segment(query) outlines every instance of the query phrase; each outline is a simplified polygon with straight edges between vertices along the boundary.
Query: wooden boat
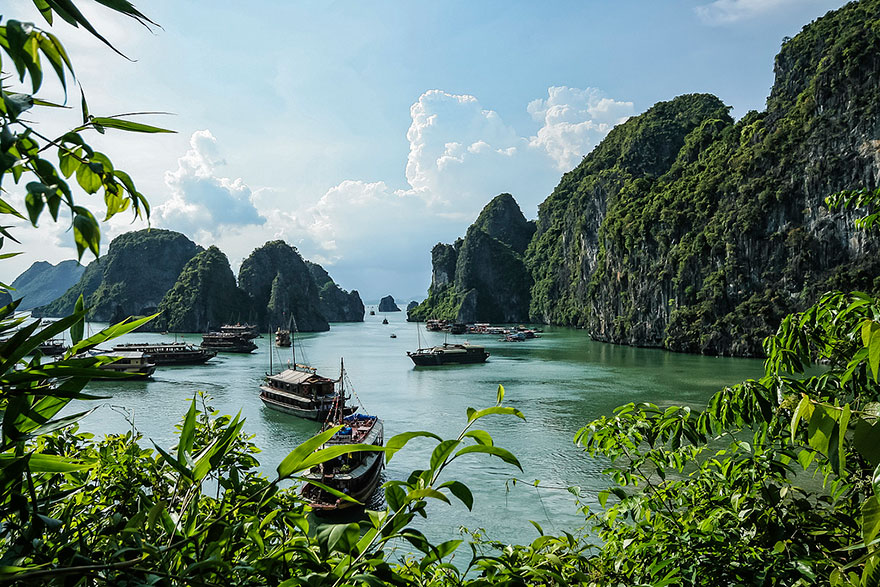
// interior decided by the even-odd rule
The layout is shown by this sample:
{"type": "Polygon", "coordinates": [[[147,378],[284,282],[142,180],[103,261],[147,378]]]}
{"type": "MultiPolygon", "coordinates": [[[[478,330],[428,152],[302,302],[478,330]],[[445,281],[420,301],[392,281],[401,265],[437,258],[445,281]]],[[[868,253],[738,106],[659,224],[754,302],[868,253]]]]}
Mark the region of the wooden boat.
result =
{"type": "Polygon", "coordinates": [[[389,323],[390,322],[386,319],[388,318],[383,318],[382,324],[384,325],[388,325],[389,323]]]}
{"type": "Polygon", "coordinates": [[[221,325],[219,332],[238,335],[248,340],[251,340],[260,336],[260,333],[256,326],[245,324],[237,324],[233,325],[221,325]]]}
{"type": "MultiPolygon", "coordinates": [[[[303,418],[320,421],[325,421],[339,401],[339,394],[336,389],[337,381],[317,374],[315,369],[305,365],[296,364],[276,374],[267,375],[261,387],[260,398],[267,407],[303,418]]],[[[349,413],[353,412],[353,406],[349,413]]]]}
{"type": "MultiPolygon", "coordinates": [[[[384,454],[379,451],[364,451],[343,455],[310,469],[304,476],[308,480],[313,480],[347,495],[362,503],[358,504],[338,497],[313,484],[306,483],[300,492],[317,514],[326,514],[346,509],[363,507],[377,489],[384,464],[384,454]]],[[[338,425],[344,426],[323,447],[351,444],[369,444],[380,446],[384,445],[384,426],[382,420],[375,416],[358,413],[348,413],[348,408],[345,404],[345,392],[344,388],[345,374],[343,369],[339,379],[338,401],[321,430],[326,430],[338,425]]]]}
{"type": "Polygon", "coordinates": [[[62,354],[67,351],[69,347],[65,346],[64,341],[56,339],[50,339],[39,345],[39,351],[46,356],[57,356],[62,354]]]}
{"type": "Polygon", "coordinates": [[[194,344],[176,343],[134,343],[118,344],[112,347],[113,351],[139,351],[147,354],[151,362],[157,365],[179,365],[202,364],[216,356],[217,352],[197,347],[194,344]]]}
{"type": "Polygon", "coordinates": [[[101,365],[99,369],[120,373],[124,373],[130,375],[129,379],[147,379],[151,377],[156,368],[156,364],[151,362],[147,354],[140,351],[117,351],[111,350],[91,349],[91,350],[76,354],[72,358],[80,358],[107,357],[118,359],[112,363],[101,365]]]}
{"type": "Polygon", "coordinates": [[[275,345],[278,347],[291,347],[291,334],[289,330],[285,330],[278,328],[275,334],[275,345]]]}
{"type": "Polygon", "coordinates": [[[416,366],[436,366],[450,364],[469,364],[485,362],[490,355],[484,347],[467,343],[461,344],[444,343],[443,345],[429,348],[421,348],[414,352],[406,352],[416,366]]]}
{"type": "Polygon", "coordinates": [[[257,345],[247,338],[235,333],[215,332],[203,334],[203,339],[200,348],[221,352],[250,353],[257,348],[257,345]]]}

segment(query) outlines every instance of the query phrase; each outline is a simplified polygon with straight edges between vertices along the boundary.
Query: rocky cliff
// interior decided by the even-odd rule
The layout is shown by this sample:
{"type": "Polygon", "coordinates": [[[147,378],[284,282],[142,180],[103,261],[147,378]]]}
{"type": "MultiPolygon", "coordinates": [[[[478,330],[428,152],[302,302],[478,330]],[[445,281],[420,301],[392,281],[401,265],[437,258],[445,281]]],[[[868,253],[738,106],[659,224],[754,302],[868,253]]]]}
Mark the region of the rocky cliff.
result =
{"type": "Polygon", "coordinates": [[[751,112],[735,123],[721,101],[710,95],[687,95],[657,105],[617,127],[563,180],[540,208],[537,231],[525,256],[534,276],[530,316],[544,322],[582,326],[597,340],[714,354],[761,355],[761,339],[774,330],[783,314],[805,307],[827,288],[880,290],[880,259],[877,240],[853,229],[851,213],[830,213],[822,202],[827,195],[843,189],[878,186],[880,170],[880,0],[862,0],[825,15],[784,44],[776,60],[774,84],[764,113],[751,112]]]}
{"type": "Polygon", "coordinates": [[[294,318],[298,331],[329,331],[329,325],[321,310],[321,302],[317,286],[307,266],[295,248],[280,240],[269,242],[257,249],[242,263],[239,273],[239,287],[247,293],[250,299],[250,312],[247,320],[255,322],[263,331],[270,327],[285,326],[294,318]]]}
{"type": "Polygon", "coordinates": [[[115,322],[132,315],[142,315],[155,312],[161,300],[175,283],[184,265],[203,249],[180,233],[159,229],[146,229],[127,233],[113,239],[106,254],[88,266],[77,284],[72,287],[60,298],[49,304],[32,310],[33,315],[50,316],[63,316],[70,313],[80,293],[84,295],[86,306],[90,308],[89,318],[93,320],[115,322]]]}
{"type": "Polygon", "coordinates": [[[44,261],[35,262],[12,282],[11,286],[14,290],[14,298],[23,300],[18,308],[20,311],[48,304],[60,297],[70,288],[79,281],[86,268],[74,260],[67,260],[54,265],[44,261]]]}
{"type": "Polygon", "coordinates": [[[364,312],[365,308],[357,290],[347,292],[338,286],[322,266],[306,260],[306,264],[317,287],[321,303],[321,312],[329,322],[362,322],[364,318],[364,312]]]}
{"type": "Polygon", "coordinates": [[[382,298],[378,306],[378,311],[383,312],[396,312],[400,311],[400,309],[391,295],[389,295],[382,298]]]}
{"type": "Polygon", "coordinates": [[[421,321],[433,318],[469,322],[481,321],[505,323],[524,321],[528,316],[531,276],[524,263],[523,254],[536,229],[534,223],[526,220],[511,194],[501,194],[489,202],[468,230],[465,237],[452,245],[439,243],[432,250],[432,282],[427,299],[408,312],[408,319],[421,321]]]}
{"type": "Polygon", "coordinates": [[[147,325],[154,331],[190,332],[205,332],[218,329],[223,324],[243,321],[249,313],[249,300],[247,294],[238,288],[227,258],[216,246],[211,246],[188,261],[182,270],[175,284],[163,297],[158,307],[159,316],[147,325]]]}
{"type": "Polygon", "coordinates": [[[8,291],[4,290],[0,290],[0,307],[5,306],[13,302],[13,297],[8,291]]]}

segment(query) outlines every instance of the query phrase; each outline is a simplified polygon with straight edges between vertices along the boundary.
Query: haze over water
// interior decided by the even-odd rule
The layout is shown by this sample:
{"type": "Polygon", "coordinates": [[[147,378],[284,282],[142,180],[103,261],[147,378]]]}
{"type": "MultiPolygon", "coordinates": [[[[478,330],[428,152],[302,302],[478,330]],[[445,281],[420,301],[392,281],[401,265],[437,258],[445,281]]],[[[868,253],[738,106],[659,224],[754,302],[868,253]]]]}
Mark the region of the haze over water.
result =
{"type": "MultiPolygon", "coordinates": [[[[664,406],[681,403],[699,408],[720,387],[762,374],[760,360],[705,357],[592,342],[583,330],[547,326],[539,339],[515,343],[499,342],[496,336],[448,336],[450,342],[468,341],[486,346],[491,355],[486,364],[416,369],[405,353],[418,347],[442,343],[445,336],[405,322],[405,312],[377,314],[360,323],[334,323],[329,332],[297,334],[297,362],[307,361],[324,376],[338,377],[340,357],[365,411],[384,419],[386,439],[403,431],[428,430],[446,438],[455,438],[466,423],[466,409],[494,406],[498,384],[505,385],[505,404],[522,410],[527,420],[492,415],[480,421],[481,427],[492,434],[496,444],[513,452],[523,465],[523,473],[490,455],[469,455],[452,464],[443,480],[455,478],[467,483],[476,497],[472,513],[453,498],[453,505],[432,504],[421,529],[434,539],[458,539],[460,526],[485,529],[489,538],[507,542],[526,543],[538,535],[528,520],[534,520],[549,532],[576,531],[584,520],[566,486],[578,486],[586,493],[585,504],[596,505],[596,493],[612,483],[600,473],[608,463],[589,457],[571,442],[579,427],[625,403],[645,401],[664,406]],[[536,489],[531,484],[535,479],[560,489],[536,489]],[[506,483],[514,477],[526,482],[515,486],[506,483]],[[391,324],[380,324],[385,316],[391,324]]],[[[258,398],[260,381],[269,368],[269,353],[272,349],[276,372],[290,357],[290,349],[274,349],[274,339],[266,335],[254,341],[260,346],[252,355],[221,354],[204,366],[159,367],[152,381],[93,382],[86,390],[113,398],[88,404],[101,406],[81,423],[81,429],[95,433],[123,432],[131,428],[122,413],[127,412],[142,435],[167,449],[176,443],[175,430],[195,392],[204,391],[212,397],[211,405],[225,415],[240,412],[246,419],[245,430],[262,450],[257,456],[266,475],[273,478],[276,466],[292,449],[318,431],[319,424],[267,409],[258,398]]],[[[435,442],[417,438],[393,457],[385,472],[387,478],[405,479],[411,470],[427,468],[435,442]]],[[[135,333],[121,338],[121,342],[172,341],[173,335],[135,333]]],[[[191,333],[177,339],[198,344],[202,336],[191,333]]],[[[65,413],[83,410],[82,404],[66,408],[65,413]]]]}

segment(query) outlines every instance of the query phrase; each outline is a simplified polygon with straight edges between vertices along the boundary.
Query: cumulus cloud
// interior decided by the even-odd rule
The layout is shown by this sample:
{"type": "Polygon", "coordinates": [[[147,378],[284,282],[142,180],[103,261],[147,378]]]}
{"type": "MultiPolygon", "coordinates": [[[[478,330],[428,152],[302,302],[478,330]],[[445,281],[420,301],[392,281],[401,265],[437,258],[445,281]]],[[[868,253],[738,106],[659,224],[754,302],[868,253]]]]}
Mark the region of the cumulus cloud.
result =
{"type": "Polygon", "coordinates": [[[166,172],[164,180],[171,197],[156,208],[152,216],[156,225],[180,231],[193,236],[203,233],[214,235],[224,229],[252,225],[263,225],[267,219],[259,213],[253,202],[255,195],[241,178],[233,179],[218,176],[217,170],[225,164],[225,159],[221,158],[216,139],[208,129],[194,132],[190,140],[190,148],[178,161],[178,170],[166,172]]]}
{"type": "Polygon", "coordinates": [[[710,25],[722,25],[750,19],[769,13],[777,11],[785,7],[796,5],[802,0],[715,0],[709,4],[695,7],[696,13],[703,22],[710,25]]]}
{"type": "Polygon", "coordinates": [[[536,121],[544,123],[536,135],[530,139],[530,146],[543,149],[556,162],[557,170],[566,171],[572,168],[603,139],[614,126],[623,122],[633,114],[633,103],[614,100],[605,96],[600,90],[593,88],[580,89],[561,86],[548,88],[548,98],[534,100],[528,106],[528,111],[536,121]]]}

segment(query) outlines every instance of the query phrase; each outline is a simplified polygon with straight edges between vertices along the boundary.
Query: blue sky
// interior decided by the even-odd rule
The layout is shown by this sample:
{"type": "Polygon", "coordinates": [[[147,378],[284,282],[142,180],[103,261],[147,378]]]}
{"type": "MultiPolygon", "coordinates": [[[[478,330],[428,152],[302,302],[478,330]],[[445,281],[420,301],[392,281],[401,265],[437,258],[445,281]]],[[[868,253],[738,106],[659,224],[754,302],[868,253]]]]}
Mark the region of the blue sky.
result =
{"type": "MultiPolygon", "coordinates": [[[[174,113],[149,121],[175,129],[177,134],[156,137],[118,133],[94,138],[94,143],[132,174],[153,205],[152,226],[179,229],[201,245],[220,245],[234,266],[265,241],[282,237],[308,258],[322,263],[338,283],[372,301],[391,292],[399,302],[423,298],[430,282],[430,247],[460,237],[485,203],[503,190],[514,194],[529,219],[563,175],[618,122],[682,93],[707,92],[718,95],[738,118],[751,109],[762,109],[773,80],[772,63],[783,37],[795,35],[807,22],[844,3],[839,0],[706,0],[371,2],[253,0],[247,3],[156,0],[139,7],[163,27],[152,32],[115,17],[102,8],[83,5],[95,25],[133,61],[121,59],[88,36],[61,23],[53,29],[68,47],[94,115],[147,110],[174,113]]],[[[67,223],[44,222],[38,230],[19,230],[26,254],[6,262],[3,277],[10,280],[36,260],[60,261],[75,256],[67,223]]],[[[41,119],[47,130],[76,125],[77,112],[51,113],[41,119]]],[[[3,16],[42,23],[25,0],[16,0],[3,16]]],[[[146,225],[120,217],[105,227],[105,246],[114,235],[146,225]]],[[[82,203],[98,208],[99,202],[83,196],[82,203]]]]}

